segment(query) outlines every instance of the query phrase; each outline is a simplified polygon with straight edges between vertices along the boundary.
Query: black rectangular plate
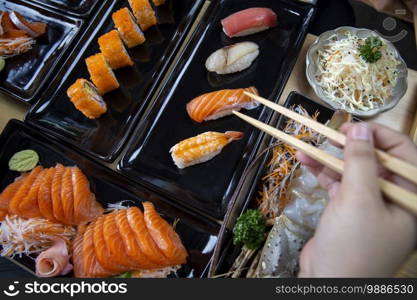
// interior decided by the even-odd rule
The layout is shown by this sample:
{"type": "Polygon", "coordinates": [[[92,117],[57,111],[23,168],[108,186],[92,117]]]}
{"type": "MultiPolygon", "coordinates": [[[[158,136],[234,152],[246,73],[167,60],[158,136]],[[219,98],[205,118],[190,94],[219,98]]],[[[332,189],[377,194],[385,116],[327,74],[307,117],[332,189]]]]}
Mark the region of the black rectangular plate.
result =
{"type": "Polygon", "coordinates": [[[33,103],[50,81],[55,72],[62,67],[63,62],[70,51],[70,47],[73,43],[83,24],[83,20],[68,16],[65,16],[51,10],[19,0],[0,1],[0,10],[7,11],[15,10],[32,22],[37,21],[47,23],[47,34],[36,39],[36,43],[30,51],[15,57],[6,59],[6,66],[0,74],[0,90],[20,101],[27,103],[33,103]]]}
{"type": "MultiPolygon", "coordinates": [[[[259,157],[259,162],[256,166],[257,170],[256,175],[252,178],[242,178],[239,185],[245,184],[249,185],[248,193],[239,195],[240,201],[236,203],[233,209],[241,212],[235,213],[228,212],[228,218],[235,218],[232,220],[228,219],[224,224],[235,224],[236,220],[236,215],[238,216],[248,208],[256,209],[257,205],[255,198],[259,190],[259,186],[261,182],[261,178],[266,174],[267,165],[271,158],[271,152],[268,151],[262,154],[264,155],[259,157]]],[[[232,242],[232,233],[228,228],[222,227],[218,243],[216,246],[216,258],[215,258],[212,266],[216,271],[217,274],[223,274],[229,271],[234,261],[240,253],[242,247],[238,246],[234,246],[232,242]],[[217,252],[220,256],[220,260],[217,260],[217,252]]],[[[289,108],[300,105],[311,115],[318,111],[319,113],[318,121],[323,124],[330,120],[334,112],[335,111],[327,107],[323,106],[304,96],[295,92],[292,92],[284,104],[284,107],[289,108]]],[[[284,130],[288,118],[281,115],[275,127],[281,130],[284,130]]],[[[267,145],[272,145],[275,140],[266,135],[267,145]]]]}
{"type": "Polygon", "coordinates": [[[84,17],[88,17],[92,13],[96,6],[99,2],[103,2],[103,0],[28,0],[32,2],[37,2],[42,4],[59,10],[63,12],[72,14],[78,16],[84,17]]]}
{"type": "MultiPolygon", "coordinates": [[[[149,185],[186,206],[203,212],[217,219],[223,219],[232,194],[251,156],[256,149],[260,135],[259,131],[236,117],[232,116],[199,124],[190,119],[185,108],[187,103],[201,94],[222,89],[256,87],[262,96],[271,99],[278,99],[286,83],[297,57],[315,9],[310,5],[288,1],[250,0],[246,1],[234,0],[225,0],[213,3],[189,44],[181,60],[158,96],[152,111],[146,118],[146,122],[136,130],[138,135],[119,165],[120,170],[135,180],[149,185]],[[174,164],[169,153],[170,148],[180,141],[207,131],[225,132],[231,130],[244,132],[245,138],[228,145],[217,157],[206,163],[180,170],[174,164]],[[244,40],[255,41],[260,47],[260,55],[249,69],[237,74],[217,76],[205,70],[205,62],[209,55],[219,48],[244,40]],[[269,7],[277,13],[279,25],[264,32],[242,38],[230,39],[223,33],[220,20],[234,12],[254,6],[269,7]]],[[[260,107],[245,113],[266,122],[270,117],[271,111],[260,107]]]]}
{"type": "MultiPolygon", "coordinates": [[[[115,203],[125,200],[132,200],[133,205],[139,206],[142,201],[152,201],[163,217],[171,222],[175,219],[179,219],[176,229],[189,253],[188,263],[178,272],[179,277],[200,277],[207,267],[216,242],[219,226],[196,215],[186,213],[174,206],[169,204],[162,198],[142,187],[133,183],[123,176],[72,151],[55,140],[48,137],[19,121],[11,120],[0,137],[0,191],[10,184],[20,173],[9,171],[8,162],[12,155],[20,150],[33,149],[40,155],[40,164],[45,167],[51,167],[59,163],[69,166],[77,165],[87,176],[93,191],[96,195],[98,201],[105,207],[110,203],[115,203]]],[[[28,257],[14,259],[19,263],[34,271],[34,261],[28,257]]]]}
{"type": "Polygon", "coordinates": [[[101,23],[97,25],[97,29],[80,52],[74,63],[68,69],[65,77],[56,81],[52,88],[28,114],[27,121],[55,136],[75,146],[93,157],[102,159],[109,162],[114,160],[121,150],[135,124],[139,120],[163,74],[197,14],[203,1],[186,0],[182,1],[169,0],[165,5],[158,8],[159,15],[166,20],[175,22],[173,24],[167,23],[152,27],[146,31],[147,42],[143,45],[132,49],[130,53],[135,62],[134,67],[117,70],[116,75],[122,87],[104,96],[108,106],[108,112],[97,120],[89,120],[76,109],[66,96],[66,91],[77,78],[89,78],[84,59],[99,52],[97,40],[99,36],[113,29],[114,25],[111,18],[112,13],[122,7],[128,5],[128,1],[115,1],[108,10],[101,23]],[[175,14],[173,20],[171,13],[175,14]]]}

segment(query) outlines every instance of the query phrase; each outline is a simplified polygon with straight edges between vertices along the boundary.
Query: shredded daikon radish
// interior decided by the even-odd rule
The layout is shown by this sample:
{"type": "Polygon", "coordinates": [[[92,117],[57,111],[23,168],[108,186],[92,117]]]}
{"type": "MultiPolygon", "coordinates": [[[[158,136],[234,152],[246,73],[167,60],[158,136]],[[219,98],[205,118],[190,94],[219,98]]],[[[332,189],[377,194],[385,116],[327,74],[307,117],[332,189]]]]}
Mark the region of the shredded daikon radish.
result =
{"type": "Polygon", "coordinates": [[[8,39],[0,39],[0,55],[6,57],[10,57],[22,54],[30,50],[35,43],[35,40],[31,38],[27,37],[18,37],[20,38],[8,39]]]}
{"type": "Polygon", "coordinates": [[[400,63],[395,57],[393,52],[388,48],[384,40],[382,40],[383,46],[379,50],[383,57],[374,63],[369,63],[363,59],[360,55],[359,47],[365,43],[365,40],[349,34],[347,37],[339,40],[335,34],[329,38],[331,42],[318,52],[319,59],[318,70],[316,78],[325,95],[331,100],[340,104],[344,110],[347,108],[354,110],[367,111],[375,109],[382,106],[391,96],[398,77],[397,67],[400,63]]]}
{"type": "Polygon", "coordinates": [[[68,226],[53,223],[47,220],[38,218],[34,218],[26,220],[16,216],[7,216],[0,226],[0,243],[3,249],[0,255],[12,257],[16,256],[28,255],[42,252],[52,246],[53,242],[57,237],[65,241],[68,246],[76,233],[75,228],[68,226]]]}

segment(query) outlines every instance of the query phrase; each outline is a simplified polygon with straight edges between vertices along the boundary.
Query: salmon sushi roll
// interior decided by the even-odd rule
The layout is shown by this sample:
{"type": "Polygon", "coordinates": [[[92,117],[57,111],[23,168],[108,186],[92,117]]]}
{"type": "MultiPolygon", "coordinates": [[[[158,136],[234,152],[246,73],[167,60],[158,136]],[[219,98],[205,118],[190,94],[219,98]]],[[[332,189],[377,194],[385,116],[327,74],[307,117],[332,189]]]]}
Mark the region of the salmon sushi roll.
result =
{"type": "Polygon", "coordinates": [[[160,6],[164,4],[165,4],[166,0],[153,0],[154,5],[156,6],[160,6]]]}
{"type": "Polygon", "coordinates": [[[92,81],[97,88],[98,92],[103,95],[114,90],[119,88],[119,84],[117,79],[113,71],[102,53],[101,53],[91,56],[86,59],[86,64],[92,81]]]}
{"type": "Polygon", "coordinates": [[[144,43],[146,39],[144,35],[133,16],[129,9],[125,7],[113,13],[112,18],[115,25],[122,39],[128,48],[132,48],[144,43]]]}
{"type": "Polygon", "coordinates": [[[112,69],[117,69],[133,65],[135,63],[131,59],[127,51],[117,30],[113,30],[99,37],[98,41],[101,52],[112,69]]]}
{"type": "Polygon", "coordinates": [[[136,19],[142,30],[145,31],[149,28],[157,24],[157,20],[155,12],[150,3],[149,0],[129,0],[129,3],[136,19]]]}
{"type": "Polygon", "coordinates": [[[103,99],[94,85],[90,82],[84,79],[79,79],[67,90],[67,94],[74,106],[89,119],[94,119],[98,118],[102,115],[107,112],[107,106],[103,99]]]}

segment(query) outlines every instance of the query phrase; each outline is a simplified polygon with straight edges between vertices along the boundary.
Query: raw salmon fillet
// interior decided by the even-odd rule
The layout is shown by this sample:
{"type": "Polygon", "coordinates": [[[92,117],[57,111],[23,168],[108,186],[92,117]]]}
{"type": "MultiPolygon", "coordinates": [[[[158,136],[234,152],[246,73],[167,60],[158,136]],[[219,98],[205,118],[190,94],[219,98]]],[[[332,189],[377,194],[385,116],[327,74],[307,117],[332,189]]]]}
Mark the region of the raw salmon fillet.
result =
{"type": "Polygon", "coordinates": [[[42,179],[38,193],[38,203],[41,214],[44,218],[49,220],[53,222],[57,222],[53,214],[52,193],[51,195],[52,180],[54,176],[55,172],[55,168],[50,168],[45,174],[42,179]]]}
{"type": "Polygon", "coordinates": [[[34,168],[26,178],[18,190],[13,197],[9,204],[9,214],[13,214],[20,215],[19,208],[20,205],[22,201],[27,195],[36,179],[37,179],[39,173],[41,173],[43,169],[43,167],[39,166],[35,168],[34,168]]]}
{"type": "Polygon", "coordinates": [[[175,267],[186,262],[187,253],[178,236],[170,224],[160,217],[151,203],[145,203],[145,216],[140,209],[135,207],[120,210],[101,216],[87,226],[79,226],[79,231],[73,243],[73,254],[74,272],[76,277],[102,277],[118,275],[130,271],[152,272],[158,270],[175,267]]]}
{"type": "Polygon", "coordinates": [[[61,198],[62,182],[62,178],[65,171],[65,167],[63,165],[59,164],[55,167],[55,173],[52,182],[51,191],[53,207],[53,212],[55,219],[59,221],[60,222],[65,219],[64,215],[62,202],[61,198]]]}
{"type": "Polygon", "coordinates": [[[45,170],[42,170],[37,176],[36,180],[33,183],[28,193],[24,198],[19,205],[18,212],[19,210],[19,215],[26,218],[38,218],[42,217],[42,216],[39,209],[38,200],[38,193],[40,185],[41,182],[43,177],[46,172],[45,170]]]}
{"type": "Polygon", "coordinates": [[[79,168],[75,167],[67,167],[59,164],[54,168],[44,169],[39,165],[28,174],[21,177],[4,189],[0,196],[0,211],[6,214],[12,214],[26,218],[44,218],[52,222],[68,225],[78,225],[89,222],[102,215],[104,211],[100,204],[96,201],[94,193],[91,192],[88,180],[79,168]]]}
{"type": "Polygon", "coordinates": [[[75,225],[74,218],[74,200],[72,180],[72,168],[66,168],[63,174],[61,185],[61,199],[64,219],[62,221],[69,225],[75,225]]]}
{"type": "Polygon", "coordinates": [[[96,256],[99,262],[103,267],[111,272],[115,275],[123,273],[126,268],[117,264],[113,261],[112,261],[110,253],[104,238],[103,229],[104,221],[106,216],[100,216],[94,223],[94,238],[93,240],[96,256]]]}
{"type": "Polygon", "coordinates": [[[149,202],[143,203],[144,211],[144,217],[146,225],[153,239],[157,245],[163,253],[173,265],[178,265],[186,263],[187,253],[179,237],[171,225],[166,222],[157,212],[153,204],[149,202]]]}
{"type": "Polygon", "coordinates": [[[238,111],[243,108],[248,110],[257,108],[260,104],[250,97],[244,94],[245,91],[259,96],[257,89],[254,87],[248,87],[250,88],[221,90],[205,94],[198,97],[188,103],[186,108],[190,118],[199,123],[210,120],[214,120],[232,114],[232,111],[238,111]]]}
{"type": "MultiPolygon", "coordinates": [[[[24,181],[24,177],[26,176],[21,176],[20,178],[16,179],[14,183],[11,184],[7,187],[5,189],[0,195],[0,213],[4,213],[4,216],[8,214],[9,204],[13,197],[17,192],[23,183],[24,181]]],[[[0,222],[4,217],[2,219],[0,215],[0,222]]]]}

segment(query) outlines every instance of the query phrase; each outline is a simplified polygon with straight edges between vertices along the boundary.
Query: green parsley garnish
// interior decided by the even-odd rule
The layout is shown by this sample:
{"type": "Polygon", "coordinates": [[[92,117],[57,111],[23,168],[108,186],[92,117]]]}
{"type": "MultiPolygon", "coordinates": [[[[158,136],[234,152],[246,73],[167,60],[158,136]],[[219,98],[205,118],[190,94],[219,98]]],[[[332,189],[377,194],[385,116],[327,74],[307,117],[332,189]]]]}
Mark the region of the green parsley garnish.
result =
{"type": "Polygon", "coordinates": [[[233,232],[234,236],[233,241],[235,245],[239,245],[243,244],[247,248],[252,250],[260,247],[262,243],[265,239],[266,225],[265,219],[261,213],[257,210],[248,210],[242,215],[238,218],[237,222],[234,227],[233,232]]]}
{"type": "Polygon", "coordinates": [[[383,45],[383,43],[381,39],[377,37],[369,37],[365,40],[365,44],[359,47],[360,55],[363,59],[369,63],[374,63],[381,59],[382,55],[381,51],[380,50],[383,45]]]}

